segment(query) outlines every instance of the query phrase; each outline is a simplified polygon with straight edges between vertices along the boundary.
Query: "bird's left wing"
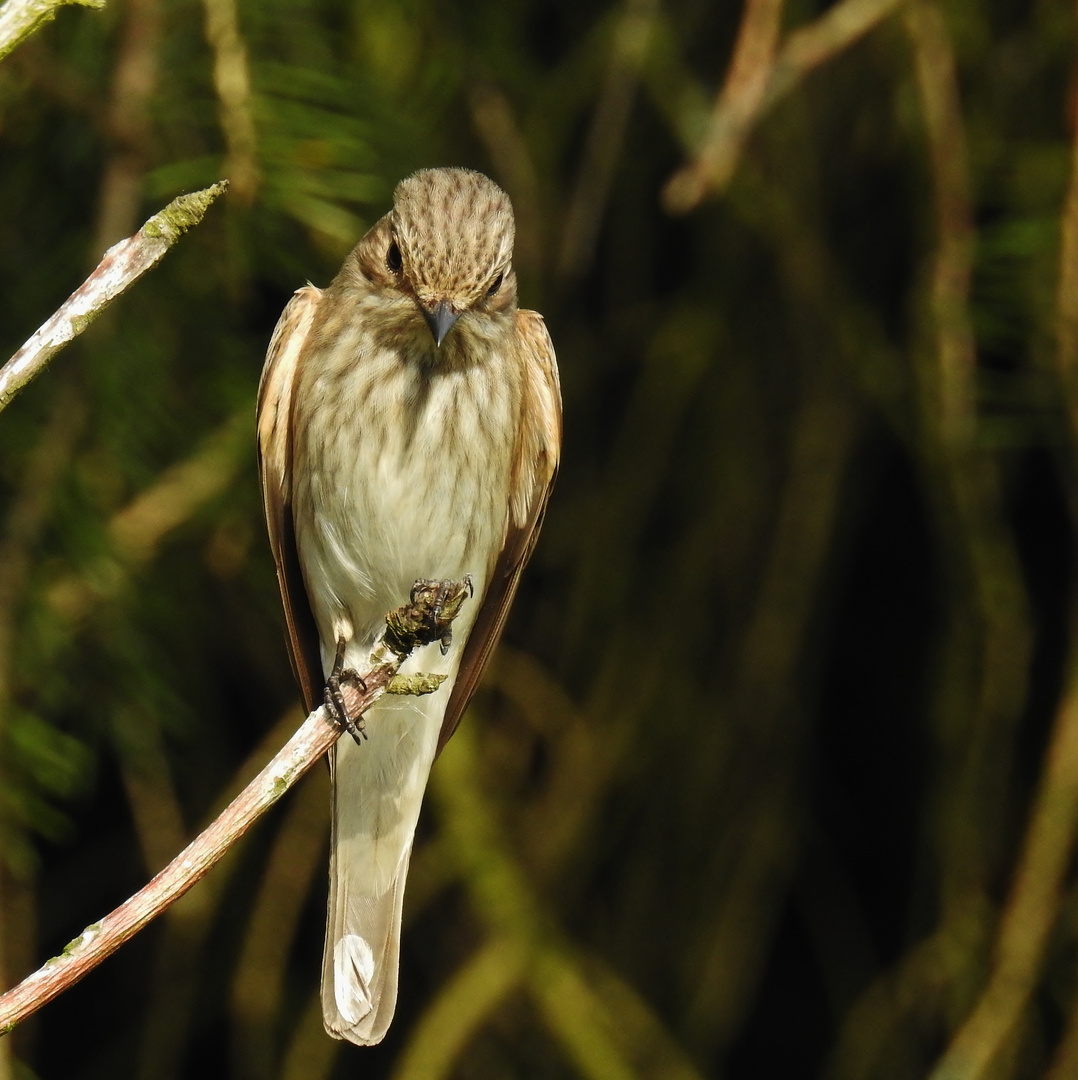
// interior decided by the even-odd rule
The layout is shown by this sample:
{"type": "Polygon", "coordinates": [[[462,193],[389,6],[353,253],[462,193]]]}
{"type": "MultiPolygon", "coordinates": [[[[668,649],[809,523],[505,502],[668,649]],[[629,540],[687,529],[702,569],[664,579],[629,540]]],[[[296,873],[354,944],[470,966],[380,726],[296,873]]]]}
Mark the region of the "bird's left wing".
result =
{"type": "Polygon", "coordinates": [[[453,733],[493,651],[500,639],[522,572],[533,551],[558,468],[562,430],[562,405],[555,353],[542,316],[529,310],[516,312],[516,341],[525,375],[521,423],[510,484],[510,500],[505,541],[463,653],[459,673],[450,697],[439,736],[439,752],[453,733]]]}
{"type": "Polygon", "coordinates": [[[299,359],[311,328],[323,292],[309,285],[297,290],[280,317],[271,340],[259,386],[257,414],[259,473],[266,521],[285,612],[290,656],[308,712],[320,702],[323,680],[318,634],[299,565],[292,514],[292,399],[299,359]]]}

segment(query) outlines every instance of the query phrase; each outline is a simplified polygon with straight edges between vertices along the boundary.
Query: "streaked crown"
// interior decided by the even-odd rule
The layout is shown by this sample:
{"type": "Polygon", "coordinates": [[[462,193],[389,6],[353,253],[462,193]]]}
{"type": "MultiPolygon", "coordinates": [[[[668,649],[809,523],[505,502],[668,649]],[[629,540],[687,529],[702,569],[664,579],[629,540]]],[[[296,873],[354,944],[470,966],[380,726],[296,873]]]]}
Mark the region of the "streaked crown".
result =
{"type": "Polygon", "coordinates": [[[392,215],[395,234],[406,271],[418,298],[425,304],[449,299],[458,310],[469,306],[486,293],[494,277],[510,268],[514,238],[514,217],[509,197],[494,183],[480,173],[460,168],[438,168],[418,171],[396,185],[392,215]]]}

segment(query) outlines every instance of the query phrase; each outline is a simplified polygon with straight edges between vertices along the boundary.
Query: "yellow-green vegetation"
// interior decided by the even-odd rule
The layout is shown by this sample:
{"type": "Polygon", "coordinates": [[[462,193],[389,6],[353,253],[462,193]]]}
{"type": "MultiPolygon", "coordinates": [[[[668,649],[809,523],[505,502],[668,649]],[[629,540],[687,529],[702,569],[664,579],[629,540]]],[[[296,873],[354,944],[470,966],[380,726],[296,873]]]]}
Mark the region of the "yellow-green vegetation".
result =
{"type": "Polygon", "coordinates": [[[392,677],[386,685],[385,692],[390,694],[405,695],[421,695],[435,693],[445,681],[447,676],[438,674],[424,673],[415,673],[403,675],[399,674],[392,677]]]}
{"type": "Polygon", "coordinates": [[[253,417],[260,367],[276,318],[296,287],[328,284],[353,242],[387,209],[395,182],[420,166],[462,164],[488,172],[514,199],[521,304],[542,311],[558,351],[565,402],[566,451],[539,544],[486,681],[436,767],[409,877],[398,1014],[385,1046],[367,1053],[326,1039],[318,1004],[329,815],[325,769],[318,768],[158,924],[0,1044],[0,1076],[174,1078],[210,1073],[235,1080],[673,1078],[872,1080],[1064,1080],[1078,1074],[1078,717],[1073,597],[1078,506],[1078,187],[1074,183],[1075,7],[1052,0],[756,0],[747,6],[686,0],[205,0],[199,5],[111,0],[100,10],[71,6],[0,61],[0,356],[10,356],[116,243],[172,199],[232,180],[210,214],[0,414],[0,979],[11,984],[138,888],[278,746],[255,748],[296,700],[255,474],[253,417]]]}

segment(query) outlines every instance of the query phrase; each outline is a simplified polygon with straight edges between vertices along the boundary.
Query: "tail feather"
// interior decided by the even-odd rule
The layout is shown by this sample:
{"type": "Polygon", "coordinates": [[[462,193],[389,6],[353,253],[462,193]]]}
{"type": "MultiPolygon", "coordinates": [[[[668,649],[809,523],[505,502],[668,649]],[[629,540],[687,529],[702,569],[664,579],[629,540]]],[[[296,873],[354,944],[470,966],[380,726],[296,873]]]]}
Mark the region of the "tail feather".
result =
{"type": "Polygon", "coordinates": [[[435,749],[442,707],[429,698],[377,703],[366,717],[371,739],[359,747],[345,737],[330,753],[333,793],[329,906],[322,978],[322,1005],[327,1033],[364,1046],[381,1042],[392,1020],[396,1003],[403,896],[415,828],[435,749]]]}
{"type": "Polygon", "coordinates": [[[378,897],[363,896],[351,898],[338,894],[331,901],[330,919],[323,965],[322,997],[325,1026],[330,1035],[364,1045],[376,1044],[383,1039],[393,1018],[396,1003],[403,896],[411,848],[409,844],[402,857],[397,874],[387,892],[378,897]]]}

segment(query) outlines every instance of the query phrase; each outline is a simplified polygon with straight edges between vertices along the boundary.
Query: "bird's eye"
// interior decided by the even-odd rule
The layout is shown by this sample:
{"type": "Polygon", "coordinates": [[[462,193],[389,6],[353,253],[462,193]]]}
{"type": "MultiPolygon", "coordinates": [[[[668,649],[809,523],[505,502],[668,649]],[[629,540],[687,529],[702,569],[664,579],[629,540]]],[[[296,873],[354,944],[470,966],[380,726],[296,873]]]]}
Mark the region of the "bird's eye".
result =
{"type": "Polygon", "coordinates": [[[504,277],[503,273],[499,273],[490,286],[487,291],[487,296],[493,296],[499,289],[502,283],[504,277]]]}
{"type": "Polygon", "coordinates": [[[386,255],[386,264],[389,270],[395,274],[400,273],[402,266],[402,257],[397,241],[392,241],[388,249],[386,255]]]}

